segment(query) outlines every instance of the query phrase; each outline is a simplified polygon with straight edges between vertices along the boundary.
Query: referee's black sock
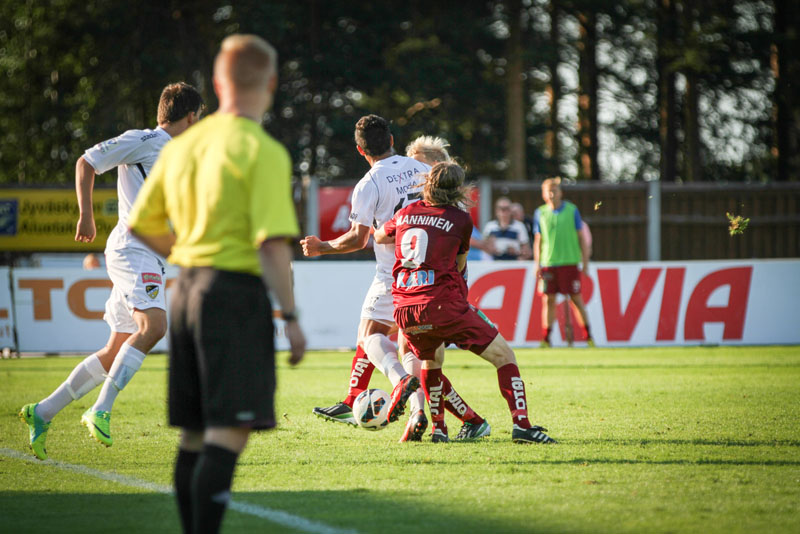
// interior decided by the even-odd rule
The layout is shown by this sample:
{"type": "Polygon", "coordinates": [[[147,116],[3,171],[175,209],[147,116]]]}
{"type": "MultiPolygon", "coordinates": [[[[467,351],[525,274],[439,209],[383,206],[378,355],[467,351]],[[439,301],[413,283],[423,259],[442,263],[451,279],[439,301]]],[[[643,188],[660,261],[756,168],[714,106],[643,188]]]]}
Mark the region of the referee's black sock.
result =
{"type": "Polygon", "coordinates": [[[192,532],[192,515],[191,486],[193,475],[200,453],[186,450],[179,448],[174,471],[174,481],[175,489],[183,532],[188,533],[192,532]]]}
{"type": "Polygon", "coordinates": [[[195,469],[192,484],[192,512],[194,533],[215,533],[219,532],[222,519],[230,499],[230,490],[238,454],[228,449],[210,444],[205,444],[195,469]]]}

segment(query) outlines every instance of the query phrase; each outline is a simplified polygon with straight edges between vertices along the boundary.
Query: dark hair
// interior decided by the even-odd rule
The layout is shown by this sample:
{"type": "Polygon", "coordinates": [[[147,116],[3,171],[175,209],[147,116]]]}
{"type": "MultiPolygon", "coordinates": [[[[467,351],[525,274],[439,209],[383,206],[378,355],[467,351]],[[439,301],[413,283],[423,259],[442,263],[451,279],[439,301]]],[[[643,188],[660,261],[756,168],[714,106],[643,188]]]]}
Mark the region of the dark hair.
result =
{"type": "Polygon", "coordinates": [[[355,134],[355,139],[357,146],[361,147],[366,155],[374,157],[383,155],[391,149],[391,134],[388,122],[381,117],[372,114],[363,117],[356,123],[355,134]]]}
{"type": "Polygon", "coordinates": [[[434,165],[429,172],[423,188],[423,201],[432,206],[443,206],[447,205],[462,208],[467,207],[471,204],[470,197],[471,188],[464,185],[465,177],[465,170],[455,162],[441,162],[434,165]]]}
{"type": "Polygon", "coordinates": [[[166,124],[175,122],[181,120],[191,112],[199,113],[204,107],[203,99],[197,89],[190,85],[183,82],[178,82],[166,86],[162,92],[159,102],[157,120],[158,124],[166,124]]]}

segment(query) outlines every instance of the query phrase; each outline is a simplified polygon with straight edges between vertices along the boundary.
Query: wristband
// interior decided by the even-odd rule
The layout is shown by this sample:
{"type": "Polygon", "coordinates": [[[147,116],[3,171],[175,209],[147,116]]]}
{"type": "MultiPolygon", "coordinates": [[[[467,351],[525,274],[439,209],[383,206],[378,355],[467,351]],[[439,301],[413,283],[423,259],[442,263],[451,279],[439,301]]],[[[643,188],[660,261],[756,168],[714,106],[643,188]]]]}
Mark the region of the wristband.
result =
{"type": "Polygon", "coordinates": [[[281,313],[282,319],[286,322],[295,322],[298,320],[298,316],[297,309],[293,310],[295,311],[290,312],[282,311],[281,313]]]}

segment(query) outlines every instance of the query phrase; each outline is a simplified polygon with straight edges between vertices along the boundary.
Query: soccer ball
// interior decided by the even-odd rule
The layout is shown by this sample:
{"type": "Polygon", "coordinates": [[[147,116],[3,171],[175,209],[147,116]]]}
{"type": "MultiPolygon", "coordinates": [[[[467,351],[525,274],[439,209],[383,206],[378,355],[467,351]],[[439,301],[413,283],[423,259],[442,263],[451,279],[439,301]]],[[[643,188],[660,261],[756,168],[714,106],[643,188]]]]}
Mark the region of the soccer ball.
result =
{"type": "Polygon", "coordinates": [[[353,406],[353,415],[358,425],[363,429],[373,431],[384,429],[388,424],[388,414],[391,398],[389,394],[382,390],[378,389],[367,389],[358,395],[355,400],[353,406]]]}

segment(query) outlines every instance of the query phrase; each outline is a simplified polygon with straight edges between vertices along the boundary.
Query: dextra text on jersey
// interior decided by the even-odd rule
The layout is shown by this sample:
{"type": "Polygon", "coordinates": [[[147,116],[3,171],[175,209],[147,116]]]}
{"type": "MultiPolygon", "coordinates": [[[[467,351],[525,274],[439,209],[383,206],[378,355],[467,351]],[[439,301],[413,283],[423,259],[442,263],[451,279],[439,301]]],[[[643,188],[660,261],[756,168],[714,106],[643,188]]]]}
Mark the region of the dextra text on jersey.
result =
{"type": "MultiPolygon", "coordinates": [[[[355,187],[352,198],[350,220],[359,224],[378,228],[386,223],[398,210],[419,199],[426,174],[431,168],[427,165],[412,158],[396,155],[376,162],[355,187]]],[[[390,277],[394,260],[394,246],[375,244],[374,248],[378,273],[390,277]]]]}

